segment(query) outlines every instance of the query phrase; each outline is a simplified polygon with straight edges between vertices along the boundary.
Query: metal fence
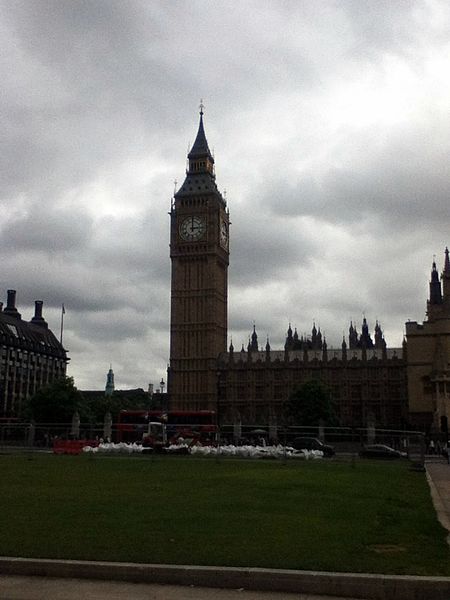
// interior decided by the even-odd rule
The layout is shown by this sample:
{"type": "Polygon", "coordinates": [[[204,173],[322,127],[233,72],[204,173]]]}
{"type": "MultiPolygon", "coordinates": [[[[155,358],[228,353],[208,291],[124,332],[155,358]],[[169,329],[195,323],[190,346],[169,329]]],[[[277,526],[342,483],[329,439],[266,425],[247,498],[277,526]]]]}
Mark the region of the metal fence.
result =
{"type": "Polygon", "coordinates": [[[0,448],[5,449],[15,447],[19,448],[40,449],[52,448],[55,439],[88,439],[93,440],[103,438],[104,434],[104,424],[80,426],[79,432],[74,433],[72,423],[60,424],[40,424],[36,425],[32,423],[15,423],[13,424],[0,424],[0,448]]]}
{"type": "MultiPolygon", "coordinates": [[[[422,432],[401,430],[378,429],[373,427],[360,428],[322,427],[283,427],[265,424],[245,425],[238,424],[219,427],[215,441],[221,444],[248,445],[267,445],[280,444],[284,446],[298,446],[301,439],[314,438],[333,447],[337,455],[357,455],[366,445],[384,444],[399,451],[406,452],[412,460],[423,461],[423,456],[430,450],[429,441],[422,432]]],[[[55,439],[81,439],[96,440],[105,439],[117,441],[116,428],[110,426],[107,432],[104,424],[77,424],[75,430],[73,422],[64,424],[38,424],[26,423],[0,424],[0,448],[17,447],[33,449],[51,449],[55,439]]],[[[445,440],[435,439],[433,445],[433,451],[437,456],[445,445],[445,440]]]]}
{"type": "MultiPolygon", "coordinates": [[[[324,427],[308,427],[302,426],[282,427],[262,425],[258,426],[244,426],[237,424],[233,426],[222,427],[220,433],[221,443],[248,444],[276,444],[280,443],[285,446],[300,446],[303,439],[315,439],[325,444],[332,446],[337,455],[358,455],[367,445],[383,444],[401,452],[407,453],[411,460],[423,462],[423,458],[427,451],[427,442],[425,434],[417,431],[382,429],[371,427],[360,428],[324,427]]],[[[435,442],[436,453],[445,443],[439,444],[435,442]]]]}

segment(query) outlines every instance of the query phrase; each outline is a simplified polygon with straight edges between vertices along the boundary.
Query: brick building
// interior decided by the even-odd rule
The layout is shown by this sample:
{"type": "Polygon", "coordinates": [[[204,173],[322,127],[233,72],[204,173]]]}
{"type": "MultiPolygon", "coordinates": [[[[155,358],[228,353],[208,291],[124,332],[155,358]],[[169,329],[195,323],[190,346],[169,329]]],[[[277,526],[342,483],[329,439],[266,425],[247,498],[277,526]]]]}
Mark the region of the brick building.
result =
{"type": "Polygon", "coordinates": [[[19,416],[25,401],[35,393],[38,389],[55,380],[65,376],[68,359],[66,351],[51,331],[42,315],[43,301],[35,301],[35,313],[30,321],[24,321],[15,304],[16,298],[16,290],[7,290],[7,306],[3,310],[3,303],[0,303],[0,417],[4,418],[19,416]]]}

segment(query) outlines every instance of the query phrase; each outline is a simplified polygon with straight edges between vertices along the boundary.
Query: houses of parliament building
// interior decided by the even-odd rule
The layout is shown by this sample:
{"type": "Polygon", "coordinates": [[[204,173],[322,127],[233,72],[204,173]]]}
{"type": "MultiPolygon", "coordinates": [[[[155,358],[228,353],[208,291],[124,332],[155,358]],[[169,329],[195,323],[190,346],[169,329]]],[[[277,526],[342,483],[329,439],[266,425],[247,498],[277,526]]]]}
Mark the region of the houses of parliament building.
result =
{"type": "Polygon", "coordinates": [[[433,262],[426,320],[422,323],[406,322],[406,335],[400,348],[388,348],[379,322],[371,333],[365,318],[361,324],[350,323],[348,336],[338,349],[329,349],[320,331],[314,324],[310,336],[300,336],[288,325],[283,349],[272,349],[268,340],[260,343],[254,327],[247,348],[235,349],[231,343],[227,349],[227,304],[229,252],[229,214],[226,201],[216,186],[215,163],[206,138],[201,107],[198,133],[189,154],[185,180],[174,195],[170,215],[171,298],[170,361],[168,372],[169,407],[173,410],[217,410],[221,423],[263,424],[280,422],[283,404],[297,387],[310,380],[319,380],[326,385],[337,406],[341,425],[359,427],[373,421],[379,427],[430,429],[434,427],[446,431],[450,389],[450,269],[449,254],[446,248],[444,267],[441,276],[433,262]]]}

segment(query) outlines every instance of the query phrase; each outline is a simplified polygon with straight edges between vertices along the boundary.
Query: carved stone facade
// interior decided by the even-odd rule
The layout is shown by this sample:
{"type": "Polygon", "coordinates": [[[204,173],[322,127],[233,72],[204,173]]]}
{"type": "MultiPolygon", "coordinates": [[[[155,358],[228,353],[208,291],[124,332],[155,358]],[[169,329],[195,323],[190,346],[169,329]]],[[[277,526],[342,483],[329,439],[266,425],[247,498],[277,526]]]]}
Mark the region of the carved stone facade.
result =
{"type": "Polygon", "coordinates": [[[430,428],[447,434],[450,415],[450,269],[449,252],[446,247],[445,254],[444,268],[440,279],[435,261],[433,261],[430,285],[430,295],[427,305],[427,320],[422,323],[412,322],[406,323],[407,348],[408,396],[410,417],[411,423],[426,430],[430,428]]]}
{"type": "Polygon", "coordinates": [[[172,263],[171,298],[170,364],[168,372],[168,388],[172,408],[197,410],[204,409],[215,410],[217,402],[217,356],[227,348],[227,310],[229,247],[229,217],[225,201],[215,182],[214,159],[209,149],[203,126],[203,114],[201,110],[198,134],[188,157],[188,166],[185,181],[175,194],[171,210],[170,255],[172,263]]]}
{"type": "MultiPolygon", "coordinates": [[[[257,335],[254,328],[251,342],[246,350],[235,352],[232,344],[228,353],[223,353],[219,358],[219,410],[222,423],[240,422],[247,424],[282,423],[282,406],[294,390],[308,381],[315,380],[323,382],[328,388],[337,406],[340,425],[345,426],[360,426],[370,423],[397,428],[407,426],[407,387],[405,362],[402,348],[387,349],[384,342],[377,348],[373,342],[367,347],[364,340],[368,333],[366,320],[363,321],[363,333],[359,337],[352,323],[349,332],[349,344],[353,346],[350,350],[344,340],[341,349],[329,349],[314,326],[310,338],[299,340],[289,327],[284,351],[272,351],[268,341],[265,349],[258,350],[257,335]]],[[[382,333],[378,323],[375,333],[382,333]]]]}
{"type": "Polygon", "coordinates": [[[442,289],[435,263],[433,267],[428,306],[428,321],[422,324],[406,323],[406,338],[401,348],[387,348],[380,325],[376,322],[372,338],[365,317],[359,335],[354,324],[350,324],[348,339],[337,349],[329,349],[319,329],[314,324],[310,337],[300,337],[289,326],[284,350],[272,351],[268,339],[265,348],[260,348],[255,327],[246,348],[236,353],[232,345],[226,352],[227,326],[227,272],[229,260],[229,217],[225,201],[215,184],[214,159],[209,150],[203,126],[202,110],[197,138],[188,156],[189,164],[184,183],[175,194],[171,211],[171,238],[170,253],[172,264],[170,363],[168,374],[169,406],[174,409],[217,409],[221,423],[265,424],[281,422],[282,406],[295,388],[312,379],[324,381],[337,404],[341,425],[358,427],[372,423],[379,427],[405,428],[412,425],[422,428],[441,425],[448,419],[450,390],[450,266],[447,250],[442,289]]]}

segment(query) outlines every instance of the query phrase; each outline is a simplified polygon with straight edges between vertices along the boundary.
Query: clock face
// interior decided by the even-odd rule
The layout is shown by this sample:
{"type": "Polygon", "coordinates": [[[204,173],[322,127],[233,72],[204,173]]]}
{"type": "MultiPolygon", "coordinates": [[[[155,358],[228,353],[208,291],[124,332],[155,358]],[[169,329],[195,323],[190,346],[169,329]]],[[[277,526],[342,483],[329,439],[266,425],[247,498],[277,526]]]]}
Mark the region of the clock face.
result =
{"type": "Polygon", "coordinates": [[[180,229],[179,229],[181,238],[186,241],[195,241],[201,239],[205,233],[206,227],[204,219],[198,216],[189,216],[181,222],[180,229]]]}
{"type": "Polygon", "coordinates": [[[228,225],[225,221],[221,221],[220,226],[220,242],[223,247],[227,248],[228,246],[229,236],[228,225]]]}

